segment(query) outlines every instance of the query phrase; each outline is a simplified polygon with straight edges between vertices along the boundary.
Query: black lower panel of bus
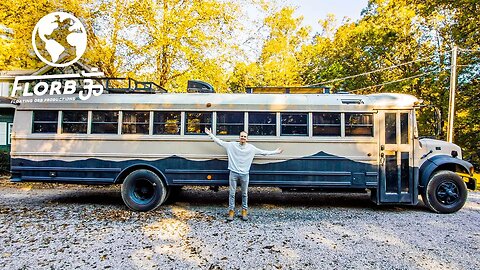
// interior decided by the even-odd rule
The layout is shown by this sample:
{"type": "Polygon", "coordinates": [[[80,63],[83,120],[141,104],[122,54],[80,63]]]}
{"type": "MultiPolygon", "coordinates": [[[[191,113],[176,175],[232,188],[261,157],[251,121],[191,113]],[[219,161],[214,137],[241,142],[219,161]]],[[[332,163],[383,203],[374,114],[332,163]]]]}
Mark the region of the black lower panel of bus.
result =
{"type": "MultiPolygon", "coordinates": [[[[12,181],[58,182],[65,183],[98,184],[106,184],[121,183],[122,179],[132,170],[139,168],[149,168],[161,174],[168,185],[196,185],[217,186],[228,185],[228,164],[226,160],[215,159],[198,161],[186,159],[178,156],[172,156],[167,158],[155,160],[147,160],[135,159],[120,161],[114,161],[92,158],[74,161],[51,160],[39,161],[17,158],[12,158],[12,181]]],[[[283,188],[330,189],[349,189],[353,190],[370,189],[375,189],[379,187],[379,167],[370,163],[351,160],[346,158],[332,155],[322,152],[314,155],[282,161],[263,164],[252,164],[250,172],[250,186],[270,186],[283,188]]]]}

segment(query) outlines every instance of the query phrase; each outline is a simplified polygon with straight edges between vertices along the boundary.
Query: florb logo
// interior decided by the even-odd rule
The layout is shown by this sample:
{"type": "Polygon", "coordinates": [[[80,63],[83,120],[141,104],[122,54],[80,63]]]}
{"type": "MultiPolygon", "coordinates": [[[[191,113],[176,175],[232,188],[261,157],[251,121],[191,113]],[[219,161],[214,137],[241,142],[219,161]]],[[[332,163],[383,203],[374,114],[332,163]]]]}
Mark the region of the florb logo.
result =
{"type": "MultiPolygon", "coordinates": [[[[46,64],[55,67],[65,67],[73,64],[79,60],[86,50],[87,40],[86,29],[79,19],[69,13],[63,12],[54,12],[45,16],[38,21],[32,33],[32,45],[37,56],[46,64]]],[[[16,76],[11,94],[12,98],[17,96],[17,91],[21,91],[21,96],[26,97],[32,97],[33,99],[18,100],[15,102],[50,102],[72,100],[78,99],[72,96],[66,97],[61,96],[77,94],[80,100],[86,100],[92,96],[100,96],[103,92],[104,88],[102,84],[98,83],[100,78],[105,76],[102,72],[98,72],[97,68],[93,68],[88,72],[81,72],[77,74],[60,74],[48,75],[16,76]],[[43,98],[44,95],[58,95],[54,97],[43,98]]]]}
{"type": "Polygon", "coordinates": [[[68,13],[62,12],[54,12],[45,16],[38,21],[32,33],[32,45],[37,56],[46,64],[57,67],[64,67],[72,64],[79,60],[85,51],[87,43],[87,36],[85,28],[78,18],[68,13]],[[64,55],[68,58],[66,62],[61,64],[56,62],[64,55]]]}

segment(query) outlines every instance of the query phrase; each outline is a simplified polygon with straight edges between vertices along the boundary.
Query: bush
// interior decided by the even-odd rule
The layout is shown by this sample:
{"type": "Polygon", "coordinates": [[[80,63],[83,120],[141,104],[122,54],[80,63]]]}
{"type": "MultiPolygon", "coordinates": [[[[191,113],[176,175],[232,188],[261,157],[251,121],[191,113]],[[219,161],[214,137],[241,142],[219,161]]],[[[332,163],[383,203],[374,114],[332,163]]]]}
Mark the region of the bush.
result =
{"type": "Polygon", "coordinates": [[[0,175],[5,175],[10,173],[10,156],[8,152],[0,152],[0,175]]]}

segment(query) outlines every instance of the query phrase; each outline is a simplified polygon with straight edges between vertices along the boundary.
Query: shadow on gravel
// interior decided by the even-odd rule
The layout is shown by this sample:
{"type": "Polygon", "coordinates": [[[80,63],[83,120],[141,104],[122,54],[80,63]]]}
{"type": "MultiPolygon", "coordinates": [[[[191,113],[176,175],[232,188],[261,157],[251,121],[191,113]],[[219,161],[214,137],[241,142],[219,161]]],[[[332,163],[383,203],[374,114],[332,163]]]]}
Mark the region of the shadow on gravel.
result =
{"type": "MultiPolygon", "coordinates": [[[[249,206],[257,208],[287,208],[291,207],[334,208],[369,209],[369,210],[390,212],[411,211],[428,212],[421,201],[417,206],[407,205],[386,205],[378,206],[370,200],[370,195],[366,193],[292,193],[288,192],[284,193],[277,189],[261,189],[251,188],[249,192],[249,206]]],[[[47,199],[49,203],[62,204],[85,204],[90,205],[95,204],[100,205],[124,206],[119,190],[107,189],[109,190],[97,189],[90,190],[70,191],[61,193],[47,199]]],[[[200,188],[184,189],[169,201],[172,201],[166,205],[191,205],[197,207],[216,207],[223,208],[227,207],[228,193],[227,189],[216,192],[200,188]]],[[[236,198],[237,205],[241,205],[241,194],[237,191],[236,198]]]]}
{"type": "MultiPolygon", "coordinates": [[[[374,203],[370,201],[368,194],[352,194],[330,193],[284,193],[278,190],[271,190],[265,191],[252,188],[249,193],[249,205],[253,207],[269,206],[286,207],[346,207],[361,208],[374,206],[374,203]]],[[[198,191],[185,190],[180,193],[174,202],[189,203],[198,206],[209,206],[214,205],[223,207],[228,201],[228,191],[221,191],[217,192],[207,191],[198,191]]],[[[237,191],[236,198],[237,205],[241,203],[241,194],[237,191]]]]}
{"type": "Polygon", "coordinates": [[[100,190],[93,190],[71,191],[64,193],[58,194],[51,198],[48,198],[49,203],[64,204],[90,204],[105,205],[120,206],[124,206],[124,204],[119,191],[115,190],[100,190]]]}
{"type": "MultiPolygon", "coordinates": [[[[282,192],[278,189],[258,190],[251,188],[249,192],[249,206],[259,208],[265,207],[270,208],[302,207],[323,208],[337,208],[368,209],[376,211],[388,211],[386,212],[408,211],[429,212],[421,202],[417,205],[383,205],[379,206],[370,200],[370,194],[364,193],[304,193],[282,192]]],[[[202,191],[190,190],[183,190],[176,198],[173,203],[177,202],[184,204],[186,203],[197,206],[210,206],[227,207],[228,191],[224,190],[218,192],[214,192],[206,190],[202,191]]],[[[239,191],[236,194],[236,204],[241,205],[241,195],[239,191]]]]}

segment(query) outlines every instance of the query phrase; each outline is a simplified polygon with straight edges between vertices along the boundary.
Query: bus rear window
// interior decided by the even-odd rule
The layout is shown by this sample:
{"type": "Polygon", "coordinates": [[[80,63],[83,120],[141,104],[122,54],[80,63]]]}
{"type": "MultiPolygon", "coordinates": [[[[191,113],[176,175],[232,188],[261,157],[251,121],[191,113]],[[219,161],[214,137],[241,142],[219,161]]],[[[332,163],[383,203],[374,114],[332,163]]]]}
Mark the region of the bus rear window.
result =
{"type": "Polygon", "coordinates": [[[166,135],[170,134],[175,135],[179,135],[180,133],[180,125],[181,113],[179,112],[154,112],[153,134],[160,135],[166,135]]]}
{"type": "Polygon", "coordinates": [[[87,133],[87,129],[88,111],[63,111],[62,114],[63,114],[62,119],[62,133],[87,133]]]}
{"type": "Polygon", "coordinates": [[[211,128],[212,124],[212,113],[210,112],[187,112],[185,113],[186,119],[186,123],[185,134],[205,134],[204,130],[205,128],[206,127],[211,128]]]}
{"type": "Polygon", "coordinates": [[[58,119],[58,111],[34,111],[33,114],[33,133],[57,133],[58,119]]]}
{"type": "Polygon", "coordinates": [[[242,112],[217,112],[217,132],[216,130],[217,135],[238,135],[240,132],[244,130],[244,113],[242,112]]]}
{"type": "Polygon", "coordinates": [[[92,128],[91,133],[98,134],[98,133],[103,134],[117,134],[118,132],[118,114],[120,114],[116,111],[92,111],[92,128]]]}
{"type": "Polygon", "coordinates": [[[368,136],[373,137],[373,114],[369,113],[345,113],[345,136],[368,136]]]}
{"type": "Polygon", "coordinates": [[[276,113],[262,112],[249,112],[248,114],[249,128],[249,132],[248,130],[249,135],[276,136],[276,113]]]}
{"type": "Polygon", "coordinates": [[[149,119],[150,113],[145,111],[124,111],[123,114],[123,118],[122,133],[125,134],[149,134],[149,119]]]}

